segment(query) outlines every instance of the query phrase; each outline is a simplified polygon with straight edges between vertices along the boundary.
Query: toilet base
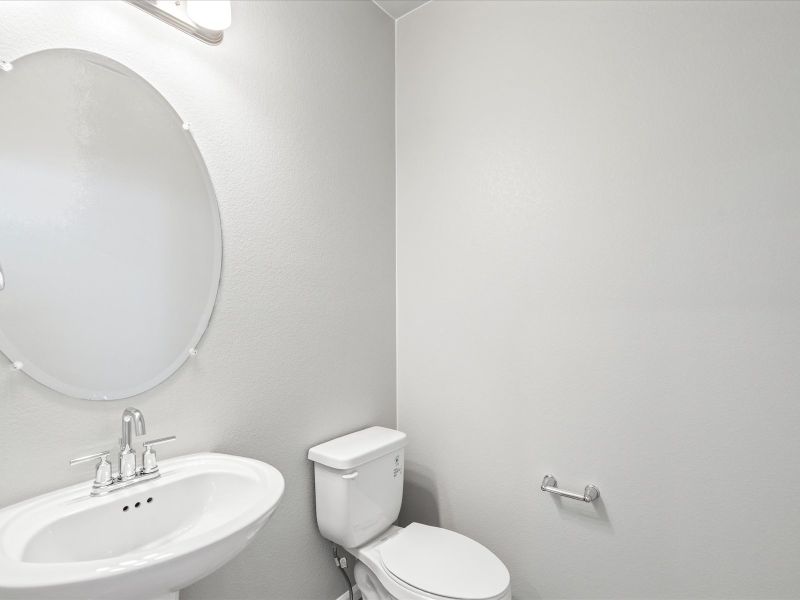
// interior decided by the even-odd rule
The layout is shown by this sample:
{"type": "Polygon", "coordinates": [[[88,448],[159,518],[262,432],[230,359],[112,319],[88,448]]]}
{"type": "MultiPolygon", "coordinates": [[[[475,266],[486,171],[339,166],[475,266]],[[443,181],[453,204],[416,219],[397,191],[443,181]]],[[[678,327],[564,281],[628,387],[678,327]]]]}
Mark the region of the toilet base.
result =
{"type": "Polygon", "coordinates": [[[362,600],[398,600],[390,594],[377,578],[362,562],[357,561],[354,568],[355,580],[361,592],[362,600]]]}

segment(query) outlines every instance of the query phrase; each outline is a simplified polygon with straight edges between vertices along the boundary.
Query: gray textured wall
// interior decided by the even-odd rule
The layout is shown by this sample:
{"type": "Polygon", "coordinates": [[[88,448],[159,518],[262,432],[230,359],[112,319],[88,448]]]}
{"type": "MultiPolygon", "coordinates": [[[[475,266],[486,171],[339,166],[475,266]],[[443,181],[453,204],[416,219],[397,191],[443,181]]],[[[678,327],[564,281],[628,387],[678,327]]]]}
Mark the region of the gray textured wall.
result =
{"type": "Polygon", "coordinates": [[[250,548],[226,567],[183,593],[186,599],[331,599],[343,592],[341,577],[333,568],[328,545],[318,535],[314,521],[312,471],[304,452],[313,443],[371,424],[395,425],[394,145],[393,120],[393,22],[370,2],[233,2],[233,23],[222,46],[210,48],[122,2],[0,2],[0,58],[11,59],[45,48],[76,47],[100,53],[124,63],[152,83],[191,125],[219,197],[224,237],[224,270],[217,308],[199,354],[163,385],[129,401],[98,403],[74,400],[50,391],[10,369],[0,368],[0,506],[90,477],[91,466],[69,470],[68,458],[113,445],[118,435],[120,411],[129,403],[143,410],[152,436],[176,434],[179,442],[164,450],[164,456],[207,450],[241,454],[270,462],[283,472],[288,487],[281,507],[250,548]]]}
{"type": "Polygon", "coordinates": [[[509,565],[516,598],[795,598],[800,588],[798,549],[800,346],[800,2],[452,2],[435,0],[398,21],[398,425],[409,434],[407,477],[411,485],[405,517],[436,520],[486,543],[509,565]],[[600,486],[602,502],[589,506],[543,494],[538,489],[545,472],[554,472],[562,486],[579,490],[590,481],[600,486]]]}

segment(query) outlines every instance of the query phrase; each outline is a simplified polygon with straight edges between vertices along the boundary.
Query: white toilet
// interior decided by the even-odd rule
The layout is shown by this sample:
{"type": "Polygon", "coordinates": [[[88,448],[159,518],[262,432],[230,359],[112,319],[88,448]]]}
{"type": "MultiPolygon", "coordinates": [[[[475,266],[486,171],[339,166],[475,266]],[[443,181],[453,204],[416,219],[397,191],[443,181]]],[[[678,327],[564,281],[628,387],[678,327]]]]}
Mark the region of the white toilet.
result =
{"type": "Polygon", "coordinates": [[[489,550],[474,540],[450,530],[414,523],[404,528],[392,526],[400,511],[403,488],[405,434],[388,428],[371,427],[310,448],[308,456],[315,464],[316,509],[318,527],[325,538],[347,549],[358,561],[355,567],[356,580],[365,600],[511,600],[510,577],[504,564],[489,550]]]}

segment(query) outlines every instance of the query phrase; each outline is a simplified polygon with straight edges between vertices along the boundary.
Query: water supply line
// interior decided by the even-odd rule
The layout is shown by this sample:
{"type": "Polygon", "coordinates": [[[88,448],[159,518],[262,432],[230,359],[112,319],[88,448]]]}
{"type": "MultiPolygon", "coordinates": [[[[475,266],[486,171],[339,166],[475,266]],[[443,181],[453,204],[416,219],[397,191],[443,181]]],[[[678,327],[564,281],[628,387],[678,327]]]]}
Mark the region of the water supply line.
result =
{"type": "Polygon", "coordinates": [[[354,600],[353,585],[347,570],[347,562],[346,557],[339,557],[338,548],[336,544],[332,545],[335,564],[342,574],[346,581],[349,595],[349,600],[354,600]]]}

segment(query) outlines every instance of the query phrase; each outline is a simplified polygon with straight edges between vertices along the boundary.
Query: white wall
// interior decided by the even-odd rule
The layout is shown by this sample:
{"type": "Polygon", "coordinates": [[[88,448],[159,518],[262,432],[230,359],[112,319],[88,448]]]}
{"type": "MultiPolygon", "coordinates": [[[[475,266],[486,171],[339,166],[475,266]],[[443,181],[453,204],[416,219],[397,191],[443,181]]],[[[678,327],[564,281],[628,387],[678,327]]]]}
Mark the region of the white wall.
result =
{"type": "Polygon", "coordinates": [[[142,409],[152,436],[176,434],[179,442],[163,451],[163,457],[208,450],[241,454],[268,461],[281,470],[288,484],[282,505],[252,546],[225,568],[181,594],[183,599],[331,599],[345,588],[330,559],[330,548],[317,534],[313,506],[312,467],[304,457],[308,446],[369,424],[395,425],[393,22],[370,2],[333,2],[234,2],[232,25],[221,47],[208,47],[123,2],[0,2],[0,58],[8,60],[45,48],[76,47],[104,54],[129,66],[159,89],[191,126],[214,183],[221,207],[225,253],[219,303],[198,356],[158,388],[128,401],[101,403],[73,400],[47,390],[18,373],[0,367],[0,506],[91,476],[91,465],[69,470],[68,458],[111,446],[119,436],[119,414],[128,403],[142,409]]]}
{"type": "Polygon", "coordinates": [[[398,426],[409,433],[410,489],[405,517],[433,520],[473,536],[497,552],[510,568],[516,598],[796,598],[800,584],[799,554],[800,296],[800,2],[566,3],[434,1],[398,21],[398,426]],[[599,486],[603,500],[591,506],[557,499],[538,490],[544,473],[553,472],[564,487],[580,490],[591,481],[599,486]]]}

